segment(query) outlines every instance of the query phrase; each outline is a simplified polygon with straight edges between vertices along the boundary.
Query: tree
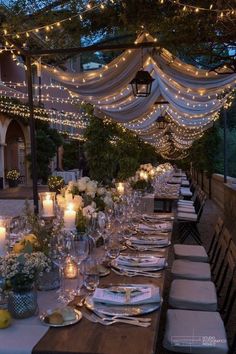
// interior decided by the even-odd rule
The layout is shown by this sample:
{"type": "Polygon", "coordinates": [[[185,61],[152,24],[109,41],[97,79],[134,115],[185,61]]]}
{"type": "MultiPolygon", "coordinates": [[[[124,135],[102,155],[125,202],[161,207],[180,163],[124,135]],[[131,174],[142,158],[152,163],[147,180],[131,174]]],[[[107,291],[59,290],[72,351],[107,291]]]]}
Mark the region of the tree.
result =
{"type": "MultiPolygon", "coordinates": [[[[10,0],[7,9],[2,7],[3,22],[1,27],[8,28],[9,32],[15,32],[42,26],[72,16],[85,9],[88,4],[94,6],[98,4],[98,8],[86,12],[82,22],[78,17],[74,17],[72,21],[67,21],[61,25],[59,29],[55,27],[48,34],[45,43],[45,31],[40,32],[37,36],[41,35],[41,42],[33,34],[28,41],[28,46],[42,46],[43,41],[45,46],[56,47],[77,46],[82,38],[91,39],[93,43],[106,37],[114,37],[123,33],[130,34],[129,41],[133,41],[138,31],[142,28],[157,37],[160,48],[166,48],[175,54],[184,58],[200,67],[204,67],[208,69],[217,69],[218,66],[225,64],[236,72],[236,66],[235,51],[231,49],[236,47],[236,33],[235,0],[218,0],[214,2],[210,0],[188,0],[182,1],[166,0],[162,1],[152,0],[118,0],[114,2],[108,2],[103,10],[99,9],[100,0],[95,0],[45,1],[38,1],[10,0]]],[[[25,38],[13,38],[21,43],[25,38]]],[[[61,56],[56,58],[61,61],[61,56]]]]}
{"type": "MultiPolygon", "coordinates": [[[[46,183],[49,175],[51,173],[49,165],[53,157],[56,155],[58,147],[62,145],[62,138],[55,129],[50,128],[49,124],[41,121],[36,121],[36,136],[37,158],[37,172],[38,178],[42,180],[42,183],[46,183]]],[[[29,155],[28,159],[31,160],[31,158],[29,155]]]]}
{"type": "Polygon", "coordinates": [[[117,178],[123,180],[131,176],[133,176],[140,164],[148,162],[156,163],[158,160],[158,156],[155,151],[154,147],[150,146],[139,139],[136,135],[129,131],[125,130],[118,124],[105,120],[105,121],[94,116],[92,111],[90,108],[90,123],[86,130],[85,135],[86,141],[84,145],[84,149],[88,164],[89,165],[90,177],[106,184],[110,182],[113,178],[117,178]]]}
{"type": "Polygon", "coordinates": [[[218,170],[218,156],[219,148],[221,140],[219,133],[218,124],[216,124],[211,128],[199,139],[195,141],[189,151],[189,154],[186,160],[190,164],[191,161],[194,168],[199,171],[206,171],[209,177],[218,170]]]}

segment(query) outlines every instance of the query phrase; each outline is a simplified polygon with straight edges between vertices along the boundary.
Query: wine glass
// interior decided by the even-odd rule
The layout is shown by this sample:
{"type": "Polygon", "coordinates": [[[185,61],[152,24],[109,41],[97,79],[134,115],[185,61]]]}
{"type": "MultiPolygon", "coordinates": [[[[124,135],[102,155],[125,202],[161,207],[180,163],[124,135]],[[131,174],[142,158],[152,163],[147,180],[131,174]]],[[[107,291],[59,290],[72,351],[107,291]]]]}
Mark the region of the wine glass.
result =
{"type": "Polygon", "coordinates": [[[88,257],[81,265],[81,272],[83,276],[83,284],[88,291],[94,291],[98,285],[99,283],[99,263],[98,263],[96,258],[92,257],[88,257]]]}

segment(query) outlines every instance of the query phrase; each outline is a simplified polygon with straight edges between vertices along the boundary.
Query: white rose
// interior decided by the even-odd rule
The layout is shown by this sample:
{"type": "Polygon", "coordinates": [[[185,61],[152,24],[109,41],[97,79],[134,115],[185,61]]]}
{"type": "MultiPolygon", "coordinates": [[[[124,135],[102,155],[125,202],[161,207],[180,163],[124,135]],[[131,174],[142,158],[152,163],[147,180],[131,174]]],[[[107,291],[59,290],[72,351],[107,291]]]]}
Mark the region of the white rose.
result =
{"type": "Polygon", "coordinates": [[[106,196],[104,199],[104,203],[105,203],[107,207],[111,208],[113,205],[113,201],[111,197],[110,196],[106,196]]]}
{"type": "Polygon", "coordinates": [[[75,195],[74,198],[73,202],[74,200],[75,209],[77,210],[81,209],[84,205],[83,199],[82,196],[78,195],[75,195]]]}
{"type": "Polygon", "coordinates": [[[103,187],[99,187],[97,190],[97,194],[100,195],[100,196],[105,194],[106,193],[106,189],[103,187]]]}
{"type": "Polygon", "coordinates": [[[87,177],[83,177],[81,178],[77,181],[77,185],[80,192],[84,192],[86,190],[87,184],[90,179],[87,177]]]}
{"type": "Polygon", "coordinates": [[[86,193],[93,198],[94,198],[95,194],[97,190],[97,182],[95,181],[89,181],[86,186],[86,193]]]}
{"type": "Polygon", "coordinates": [[[90,205],[86,206],[88,207],[83,208],[82,213],[83,213],[83,217],[84,216],[89,219],[90,219],[95,212],[95,209],[90,205]]]}

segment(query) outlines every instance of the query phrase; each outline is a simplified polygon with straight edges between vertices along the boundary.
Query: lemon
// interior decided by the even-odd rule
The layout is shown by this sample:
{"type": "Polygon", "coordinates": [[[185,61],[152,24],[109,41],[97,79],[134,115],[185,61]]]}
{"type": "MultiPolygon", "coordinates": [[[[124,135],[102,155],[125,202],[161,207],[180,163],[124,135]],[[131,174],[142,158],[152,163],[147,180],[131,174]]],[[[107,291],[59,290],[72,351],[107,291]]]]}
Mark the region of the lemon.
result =
{"type": "Polygon", "coordinates": [[[3,329],[9,327],[11,323],[11,316],[8,310],[0,309],[0,329],[3,329]]]}
{"type": "Polygon", "coordinates": [[[37,237],[33,234],[28,234],[26,235],[22,238],[26,241],[28,241],[33,244],[33,243],[37,243],[38,242],[37,237]]]}
{"type": "Polygon", "coordinates": [[[13,252],[19,254],[17,253],[21,253],[25,247],[24,243],[20,242],[18,242],[14,244],[13,248],[13,252]]]}

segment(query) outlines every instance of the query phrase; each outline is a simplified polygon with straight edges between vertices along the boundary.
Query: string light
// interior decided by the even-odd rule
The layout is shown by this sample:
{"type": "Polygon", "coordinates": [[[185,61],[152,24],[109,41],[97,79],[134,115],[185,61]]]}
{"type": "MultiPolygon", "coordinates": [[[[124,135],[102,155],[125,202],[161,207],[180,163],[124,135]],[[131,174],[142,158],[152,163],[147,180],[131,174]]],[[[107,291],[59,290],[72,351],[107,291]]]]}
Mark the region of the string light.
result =
{"type": "MultiPolygon", "coordinates": [[[[66,22],[72,21],[72,19],[78,18],[82,21],[83,20],[83,16],[87,14],[87,13],[98,9],[103,10],[104,10],[106,6],[105,7],[106,2],[100,4],[92,6],[89,2],[85,9],[76,14],[58,21],[48,24],[29,29],[24,31],[20,31],[16,33],[8,33],[8,29],[4,29],[3,32],[5,36],[19,39],[20,37],[25,35],[28,39],[31,33],[39,33],[40,31],[44,31],[49,32],[57,27],[61,27],[61,23],[62,24],[66,22]]],[[[114,0],[111,2],[115,4],[114,0]]]]}
{"type": "Polygon", "coordinates": [[[235,9],[229,9],[231,8],[223,9],[218,9],[213,7],[213,4],[210,4],[209,8],[201,6],[192,5],[184,3],[183,1],[169,0],[168,1],[175,5],[182,7],[183,12],[184,11],[188,10],[189,11],[193,11],[197,13],[201,11],[216,13],[220,14],[223,13],[222,18],[224,15],[225,14],[229,14],[234,15],[235,11],[235,9]]]}

